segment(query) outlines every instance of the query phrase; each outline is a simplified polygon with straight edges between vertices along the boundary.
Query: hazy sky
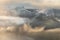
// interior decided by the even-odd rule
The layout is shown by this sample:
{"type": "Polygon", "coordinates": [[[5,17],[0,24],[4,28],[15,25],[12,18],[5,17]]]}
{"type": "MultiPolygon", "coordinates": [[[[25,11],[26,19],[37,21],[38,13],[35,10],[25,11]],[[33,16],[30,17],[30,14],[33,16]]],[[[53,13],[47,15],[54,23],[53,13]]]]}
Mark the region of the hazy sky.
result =
{"type": "Polygon", "coordinates": [[[41,6],[45,7],[43,6],[56,6],[54,7],[60,6],[60,0],[0,0],[0,7],[2,7],[6,4],[10,4],[11,2],[11,4],[18,3],[29,3],[33,5],[41,6]]]}

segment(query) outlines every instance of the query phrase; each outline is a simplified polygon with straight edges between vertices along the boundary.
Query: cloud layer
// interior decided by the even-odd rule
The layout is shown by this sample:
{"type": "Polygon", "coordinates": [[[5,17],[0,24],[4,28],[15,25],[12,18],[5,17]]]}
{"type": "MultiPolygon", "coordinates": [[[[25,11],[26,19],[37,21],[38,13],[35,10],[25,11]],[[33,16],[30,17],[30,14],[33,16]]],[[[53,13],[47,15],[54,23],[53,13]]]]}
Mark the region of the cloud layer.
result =
{"type": "Polygon", "coordinates": [[[4,5],[8,4],[12,3],[10,4],[19,3],[29,3],[33,5],[35,5],[39,7],[47,7],[45,6],[50,7],[60,7],[60,0],[0,0],[0,8],[6,6],[4,5]]]}

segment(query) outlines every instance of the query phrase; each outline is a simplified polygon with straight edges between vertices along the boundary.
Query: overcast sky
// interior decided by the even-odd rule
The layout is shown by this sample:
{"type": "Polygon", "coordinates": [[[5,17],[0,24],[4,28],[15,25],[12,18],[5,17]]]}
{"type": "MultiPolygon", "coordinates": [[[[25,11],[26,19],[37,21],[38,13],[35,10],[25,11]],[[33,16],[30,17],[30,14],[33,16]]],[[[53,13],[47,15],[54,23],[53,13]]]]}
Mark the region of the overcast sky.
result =
{"type": "Polygon", "coordinates": [[[45,7],[43,6],[54,6],[52,7],[56,6],[54,7],[59,6],[60,6],[60,0],[0,0],[0,7],[4,7],[6,4],[10,4],[19,3],[27,3],[38,6],[40,7],[41,6],[45,7]]]}

